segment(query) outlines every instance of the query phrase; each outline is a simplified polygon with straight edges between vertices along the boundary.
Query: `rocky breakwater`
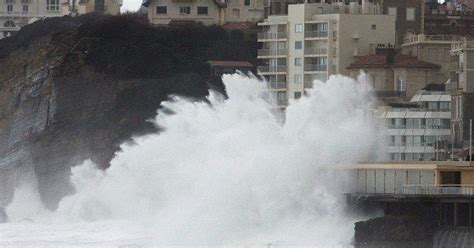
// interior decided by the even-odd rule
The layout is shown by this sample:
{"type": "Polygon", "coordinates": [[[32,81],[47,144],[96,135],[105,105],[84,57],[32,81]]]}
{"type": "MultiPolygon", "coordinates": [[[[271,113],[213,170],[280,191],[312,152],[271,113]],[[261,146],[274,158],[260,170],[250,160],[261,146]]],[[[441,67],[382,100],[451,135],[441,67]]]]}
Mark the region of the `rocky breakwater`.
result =
{"type": "Polygon", "coordinates": [[[48,208],[55,208],[62,197],[73,190],[69,182],[70,168],[89,158],[105,170],[121,144],[135,135],[158,131],[147,120],[155,115],[160,103],[171,95],[184,95],[199,100],[208,94],[208,71],[206,60],[247,60],[254,62],[257,47],[255,40],[231,39],[228,32],[218,27],[187,26],[171,28],[156,28],[149,25],[144,17],[132,15],[112,16],[87,15],[79,17],[49,18],[27,26],[14,36],[0,41],[0,209],[11,201],[15,187],[35,177],[41,197],[48,208]]]}

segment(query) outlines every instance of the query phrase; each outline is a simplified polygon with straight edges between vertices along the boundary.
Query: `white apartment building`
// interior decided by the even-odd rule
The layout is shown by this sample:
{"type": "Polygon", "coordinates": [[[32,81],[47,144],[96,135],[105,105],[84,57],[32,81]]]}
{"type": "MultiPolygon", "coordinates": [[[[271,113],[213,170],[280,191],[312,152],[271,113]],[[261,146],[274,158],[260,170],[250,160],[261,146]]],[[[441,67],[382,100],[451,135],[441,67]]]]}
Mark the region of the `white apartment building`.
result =
{"type": "Polygon", "coordinates": [[[176,0],[148,0],[144,2],[143,6],[148,7],[148,17],[151,24],[158,25],[168,25],[174,22],[190,22],[201,23],[204,25],[223,25],[230,22],[248,22],[255,23],[262,20],[264,16],[264,0],[186,0],[182,1],[176,0]]]}
{"type": "Polygon", "coordinates": [[[262,43],[262,49],[258,51],[258,57],[262,62],[263,66],[258,67],[258,74],[263,76],[267,79],[279,105],[283,107],[287,104],[287,100],[301,97],[307,88],[311,88],[314,80],[326,81],[330,75],[337,74],[349,75],[349,71],[345,68],[354,61],[356,56],[374,53],[377,47],[391,47],[395,42],[395,16],[389,15],[378,15],[374,8],[366,8],[365,13],[353,4],[347,7],[343,5],[313,3],[315,4],[293,4],[288,6],[288,15],[282,16],[270,16],[258,25],[262,27],[263,32],[258,35],[258,42],[262,43]]]}
{"type": "Polygon", "coordinates": [[[66,15],[73,13],[82,14],[93,12],[99,12],[109,14],[119,14],[122,3],[121,0],[3,0],[0,4],[0,39],[8,37],[18,31],[24,26],[29,24],[37,20],[49,17],[54,17],[66,15]]]}
{"type": "Polygon", "coordinates": [[[452,135],[450,122],[451,120],[451,114],[450,110],[451,96],[446,92],[433,92],[420,90],[409,102],[414,106],[402,108],[389,108],[382,112],[380,116],[381,125],[388,140],[388,147],[389,159],[393,161],[407,160],[417,161],[446,160],[451,147],[452,135]]]}

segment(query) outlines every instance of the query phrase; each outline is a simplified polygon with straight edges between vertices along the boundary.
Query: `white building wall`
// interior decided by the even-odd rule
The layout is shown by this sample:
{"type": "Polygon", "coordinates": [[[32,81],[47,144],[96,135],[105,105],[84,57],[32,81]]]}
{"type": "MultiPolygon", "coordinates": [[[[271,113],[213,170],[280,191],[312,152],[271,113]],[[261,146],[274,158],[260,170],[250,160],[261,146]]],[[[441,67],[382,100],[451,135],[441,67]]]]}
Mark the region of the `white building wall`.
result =
{"type": "MultiPolygon", "coordinates": [[[[373,53],[377,46],[390,46],[395,44],[395,16],[368,14],[364,15],[358,14],[340,14],[346,11],[336,5],[324,4],[294,4],[289,6],[287,16],[281,16],[277,17],[271,16],[265,21],[266,25],[273,23],[284,23],[288,25],[287,31],[288,36],[287,43],[288,51],[286,55],[287,70],[286,74],[287,82],[287,98],[291,99],[300,94],[304,94],[305,80],[308,87],[314,79],[325,81],[329,75],[336,74],[349,75],[349,71],[345,68],[355,60],[355,56],[373,53]],[[327,36],[312,36],[307,34],[311,25],[327,24],[327,36]],[[314,61],[325,61],[327,69],[319,70],[309,69],[305,66],[312,66],[314,61]],[[309,48],[316,48],[321,49],[316,54],[304,51],[309,48]],[[295,82],[295,75],[302,75],[302,83],[295,82]],[[296,32],[297,24],[303,24],[303,32],[296,32]],[[301,66],[295,65],[295,58],[302,58],[301,66]],[[301,41],[302,49],[295,49],[296,41],[301,41]]],[[[276,43],[260,40],[265,48],[272,48],[276,43]]],[[[267,28],[265,32],[276,32],[271,28],[267,28]]],[[[265,57],[258,57],[262,59],[269,60],[265,57]]]]}

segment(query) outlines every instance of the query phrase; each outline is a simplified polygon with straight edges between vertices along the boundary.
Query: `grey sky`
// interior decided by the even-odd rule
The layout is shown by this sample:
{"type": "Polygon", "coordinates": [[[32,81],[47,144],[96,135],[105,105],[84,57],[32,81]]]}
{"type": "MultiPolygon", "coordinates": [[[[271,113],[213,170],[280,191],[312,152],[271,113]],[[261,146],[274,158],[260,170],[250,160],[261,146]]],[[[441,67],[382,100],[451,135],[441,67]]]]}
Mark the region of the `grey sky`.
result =
{"type": "Polygon", "coordinates": [[[123,4],[121,10],[123,11],[121,12],[130,11],[134,11],[138,10],[142,2],[142,0],[123,0],[123,4]]]}

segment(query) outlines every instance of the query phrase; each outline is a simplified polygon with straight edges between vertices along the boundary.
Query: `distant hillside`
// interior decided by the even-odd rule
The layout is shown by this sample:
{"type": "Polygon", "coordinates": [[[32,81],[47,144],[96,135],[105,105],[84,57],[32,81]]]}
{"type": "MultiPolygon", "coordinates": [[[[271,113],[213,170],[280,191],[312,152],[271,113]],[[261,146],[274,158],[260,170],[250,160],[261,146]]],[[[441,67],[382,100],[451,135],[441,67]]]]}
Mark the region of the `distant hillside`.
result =
{"type": "Polygon", "coordinates": [[[257,44],[252,33],[247,40],[232,40],[227,32],[219,27],[192,26],[168,28],[156,28],[148,25],[146,19],[133,15],[112,16],[86,15],[85,16],[52,18],[39,21],[25,27],[13,37],[0,41],[0,207],[10,201],[18,176],[31,168],[38,177],[42,199],[53,209],[60,198],[71,191],[68,179],[71,167],[89,157],[102,167],[107,168],[119,145],[134,135],[157,131],[154,126],[145,121],[154,116],[161,102],[171,94],[185,95],[199,99],[208,94],[208,69],[205,63],[209,60],[247,60],[255,64],[257,44]]]}

